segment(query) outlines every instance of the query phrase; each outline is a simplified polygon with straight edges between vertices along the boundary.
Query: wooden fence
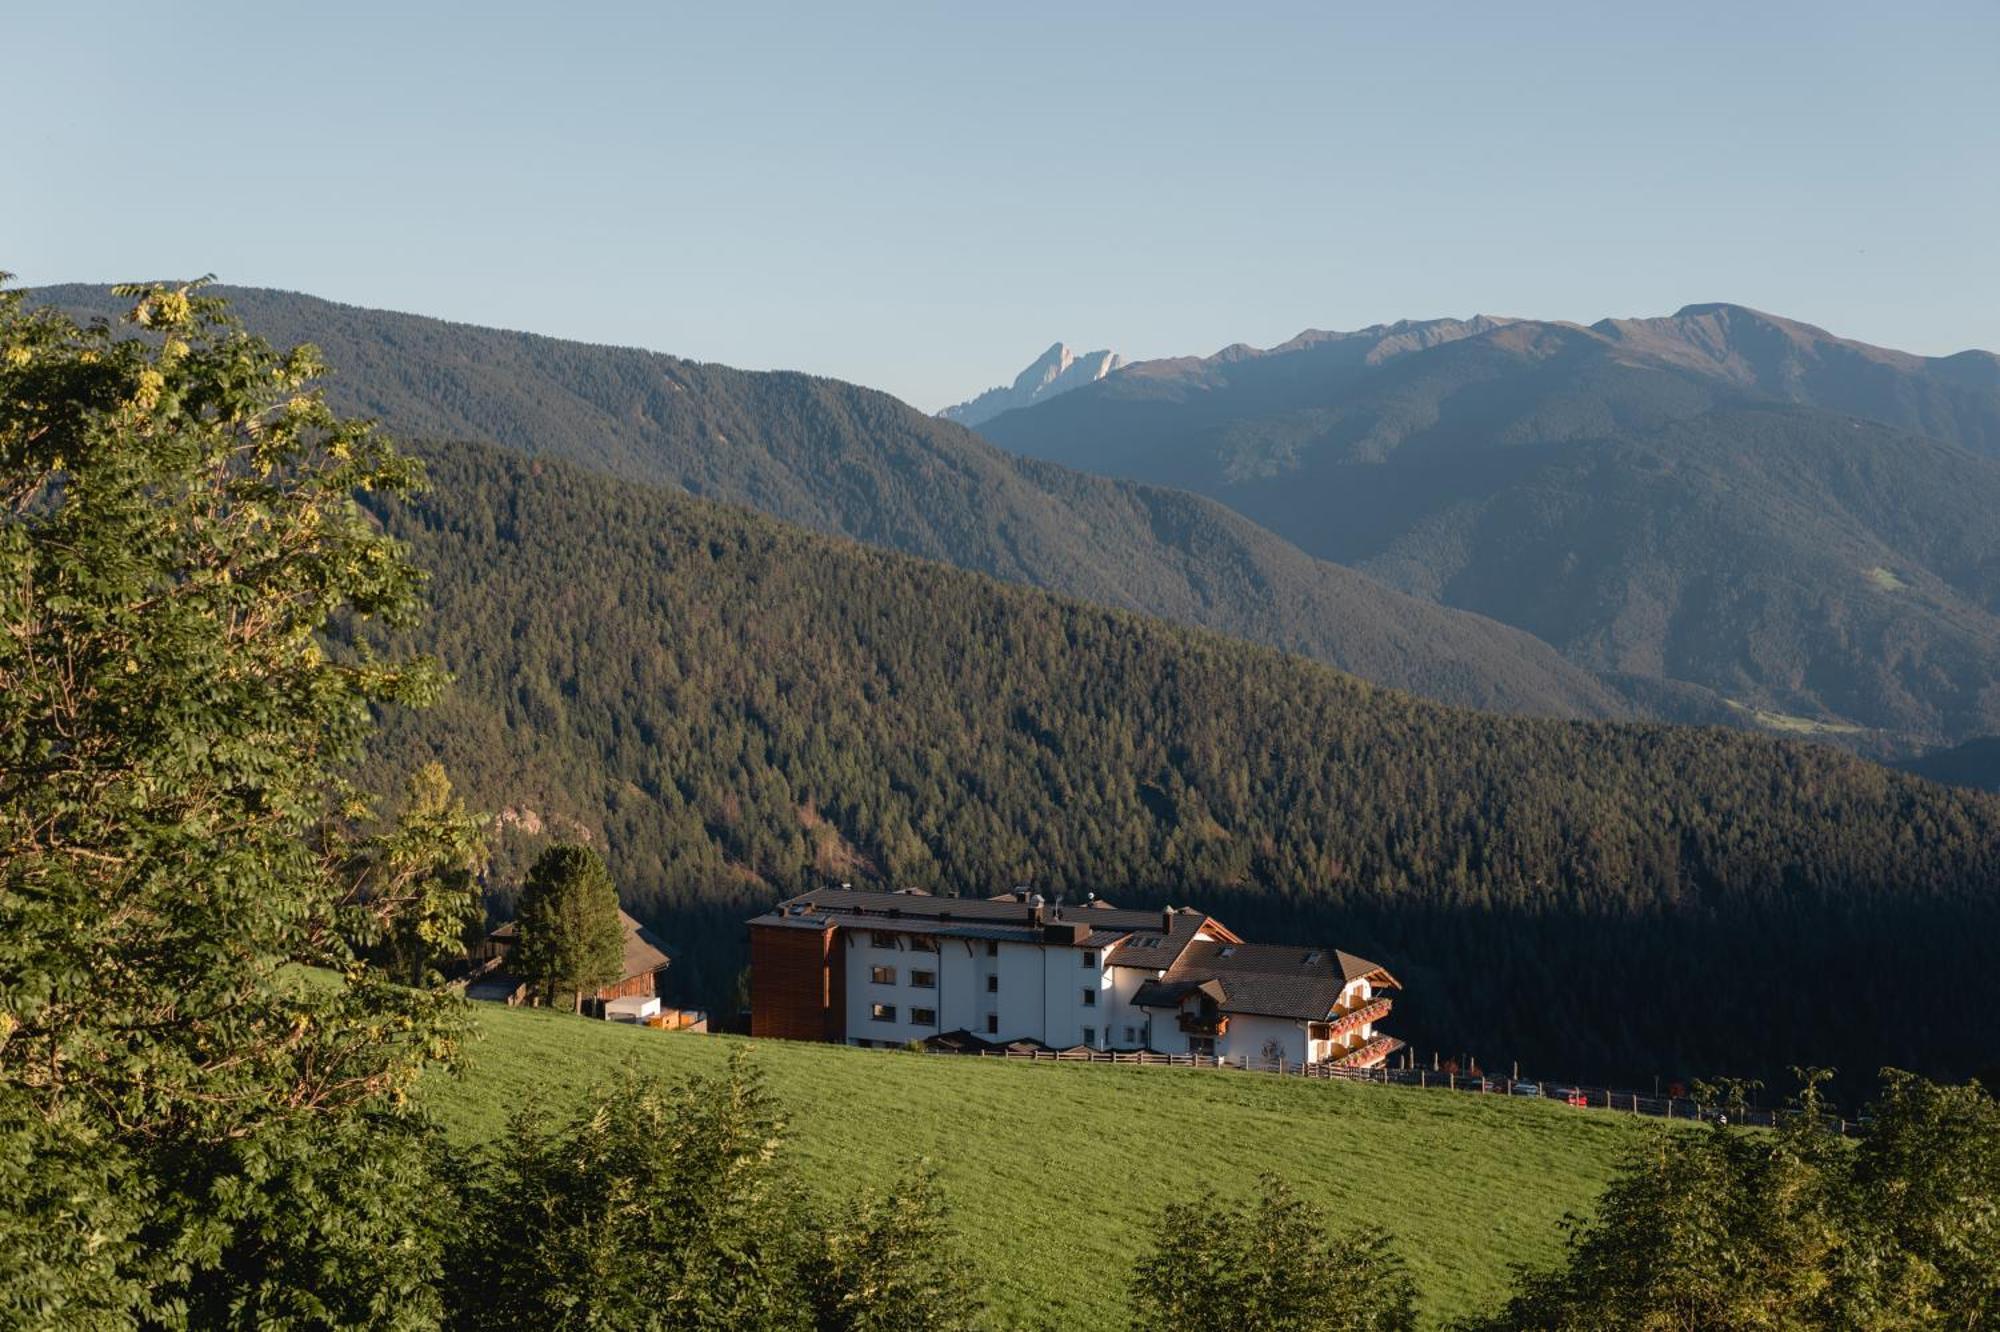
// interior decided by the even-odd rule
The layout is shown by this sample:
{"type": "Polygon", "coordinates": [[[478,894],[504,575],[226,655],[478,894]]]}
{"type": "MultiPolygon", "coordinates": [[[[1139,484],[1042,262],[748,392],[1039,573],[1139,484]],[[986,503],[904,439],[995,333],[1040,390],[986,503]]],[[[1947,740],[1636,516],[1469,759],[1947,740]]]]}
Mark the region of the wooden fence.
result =
{"type": "MultiPolygon", "coordinates": [[[[1577,1108],[1695,1122],[1714,1122],[1735,1114],[1740,1124],[1768,1128],[1796,1112],[1753,1107],[1730,1110],[1683,1096],[1650,1096],[1636,1091],[1508,1078],[1492,1078],[1414,1068],[1392,1068],[1385,1064],[1369,1068],[1289,1061],[1129,1051],[1026,1049],[947,1050],[918,1047],[918,1053],[962,1057],[999,1058],[1024,1061],[1167,1066],[1224,1069],[1312,1079],[1338,1080],[1462,1093],[1555,1100],[1577,1108]]],[[[1846,1137],[1859,1132],[1863,1125],[1837,1116],[1825,1116],[1825,1127],[1846,1137]]]]}

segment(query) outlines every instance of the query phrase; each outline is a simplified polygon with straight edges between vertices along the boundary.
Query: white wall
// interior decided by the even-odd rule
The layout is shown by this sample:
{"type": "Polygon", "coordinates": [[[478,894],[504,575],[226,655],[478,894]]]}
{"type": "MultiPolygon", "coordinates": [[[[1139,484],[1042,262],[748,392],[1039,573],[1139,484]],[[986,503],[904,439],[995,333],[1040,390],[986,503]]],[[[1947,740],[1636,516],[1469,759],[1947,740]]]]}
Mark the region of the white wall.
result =
{"type": "Polygon", "coordinates": [[[1233,1060],[1246,1057],[1254,1063],[1279,1056],[1293,1064],[1305,1062],[1307,1057],[1307,1036],[1305,1024],[1297,1019],[1238,1014],[1231,1015],[1227,1032],[1217,1043],[1217,1055],[1233,1060]]]}
{"type": "Polygon", "coordinates": [[[1141,985],[1160,974],[1156,971],[1131,967],[1114,967],[1109,969],[1108,992],[1099,1002],[1108,1005],[1106,1027],[1109,1032],[1107,1043],[1115,1049],[1147,1048],[1150,1012],[1134,1005],[1133,999],[1141,985]],[[1133,1036],[1128,1039],[1124,1032],[1128,1026],[1133,1029],[1133,1036]]]}
{"type": "Polygon", "coordinates": [[[985,940],[935,936],[937,953],[911,949],[908,935],[898,932],[898,947],[877,947],[870,929],[843,926],[848,1039],[898,1044],[960,1029],[994,1040],[1035,1039],[1063,1048],[1080,1043],[1088,1026],[1098,1049],[1122,1045],[1125,1024],[1143,1030],[1146,1014],[1128,1002],[1148,972],[1105,967],[1105,950],[1000,941],[990,957],[985,940]],[[936,989],[919,989],[909,983],[912,970],[929,970],[937,976],[936,989]],[[897,1020],[878,1023],[870,1014],[875,1003],[894,1005],[897,1020]],[[876,965],[894,969],[895,984],[876,984],[871,977],[876,965]],[[936,1011],[936,1023],[916,1024],[910,1010],[920,1007],[936,1011]],[[1087,952],[1096,951],[1094,966],[1082,965],[1087,952]],[[1096,994],[1095,1004],[1084,1003],[1086,989],[1096,994]],[[989,1029],[988,1016],[997,1017],[997,1030],[989,1029]],[[997,988],[988,990],[988,978],[997,978],[997,988]]]}
{"type": "Polygon", "coordinates": [[[913,1008],[939,1009],[944,983],[944,954],[918,951],[905,946],[879,947],[873,943],[870,930],[844,928],[842,945],[845,955],[847,1037],[850,1041],[863,1040],[899,1044],[921,1040],[950,1029],[935,1022],[919,1024],[912,1019],[913,1008]],[[912,970],[927,970],[939,976],[939,988],[919,988],[909,983],[912,970]],[[891,1004],[896,1010],[895,1022],[874,1021],[871,1014],[873,1004],[891,1004]],[[871,968],[883,965],[894,969],[894,984],[877,984],[871,980],[871,968]]]}

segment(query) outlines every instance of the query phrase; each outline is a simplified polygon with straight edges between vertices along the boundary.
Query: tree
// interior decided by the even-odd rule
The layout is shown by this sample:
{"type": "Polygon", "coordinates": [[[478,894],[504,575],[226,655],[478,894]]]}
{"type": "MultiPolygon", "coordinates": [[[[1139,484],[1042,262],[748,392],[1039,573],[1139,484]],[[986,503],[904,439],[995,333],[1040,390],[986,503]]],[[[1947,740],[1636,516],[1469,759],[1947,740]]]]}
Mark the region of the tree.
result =
{"type": "Polygon", "coordinates": [[[862,1194],[831,1216],[824,1216],[799,1181],[785,1150],[786,1121],[745,1051],[738,1047],[724,1073],[671,1083],[627,1069],[560,1119],[530,1104],[468,1170],[467,1225],[456,1250],[452,1288],[462,1327],[472,1329],[782,1329],[800,1332],[956,1332],[970,1326],[979,1303],[932,1172],[919,1161],[884,1195],[862,1194]]]}
{"type": "Polygon", "coordinates": [[[1136,1328],[1174,1327],[1189,1332],[1402,1332],[1415,1326],[1415,1289],[1387,1234],[1370,1226],[1330,1235],[1320,1211],[1299,1197],[1277,1176],[1264,1175],[1255,1206],[1225,1205],[1211,1195],[1198,1201],[1169,1204],[1154,1227],[1154,1246],[1136,1262],[1130,1284],[1136,1328]]]}
{"type": "MultiPolygon", "coordinates": [[[[357,884],[373,864],[366,803],[341,780],[380,707],[429,702],[443,681],[433,663],[376,651],[374,626],[409,623],[422,580],[354,496],[414,489],[421,472],[364,423],[336,418],[312,384],[322,367],[310,346],[281,354],[238,328],[223,305],[195,285],[126,287],[138,336],[28,308],[19,292],[0,289],[0,1195],[0,1318],[40,1325],[425,1323],[440,1313],[434,1281],[442,1250],[417,1204],[435,1163],[432,1139],[403,1105],[421,1070],[452,1055],[459,1008],[441,994],[395,986],[366,959],[367,938],[397,924],[402,906],[357,884]]],[[[401,854],[411,865],[439,861],[413,835],[401,854]]]]}
{"type": "Polygon", "coordinates": [[[1868,1131],[1849,1164],[1848,1205],[1856,1241],[1845,1251],[1839,1281],[1845,1310],[1853,1325],[1886,1324],[1897,1315],[1918,1326],[2000,1327],[2000,1102],[1977,1082],[1947,1087],[1895,1070],[1882,1071],[1883,1090],[1873,1107],[1868,1131]]]}
{"type": "Polygon", "coordinates": [[[1800,1069],[1802,1088],[1775,1131],[1751,1130],[1719,1120],[1705,1131],[1663,1130],[1630,1157],[1588,1221],[1570,1218],[1565,1262],[1551,1271],[1525,1274],[1505,1308],[1472,1326],[1494,1329],[1739,1329],[1788,1328],[1896,1329],[1985,1327],[2000,1317],[2000,1106],[1977,1084],[1946,1088],[1893,1070],[1883,1070],[1884,1095],[1867,1117],[1868,1131],[1852,1149],[1830,1130],[1819,1090],[1828,1074],[1800,1069]]]}
{"type": "Polygon", "coordinates": [[[919,1161],[883,1196],[865,1192],[853,1200],[833,1223],[820,1228],[820,1253],[809,1274],[815,1325],[819,1332],[946,1332],[971,1326],[980,1308],[975,1277],[956,1245],[947,1205],[930,1164],[919,1161]]]}
{"type": "Polygon", "coordinates": [[[439,964],[464,956],[469,936],[485,916],[476,876],[488,858],[480,818],[469,813],[452,792],[452,784],[441,763],[424,764],[410,778],[404,807],[391,827],[359,848],[352,896],[375,920],[380,951],[393,973],[411,986],[437,982],[439,964]]]}
{"type": "Polygon", "coordinates": [[[580,1011],[583,995],[622,978],[624,930],[615,887],[600,857],[590,848],[574,844],[555,844],[546,849],[533,864],[525,880],[517,912],[518,938],[509,961],[518,976],[535,988],[543,1002],[551,1002],[558,992],[571,991],[575,1009],[580,1011]]]}

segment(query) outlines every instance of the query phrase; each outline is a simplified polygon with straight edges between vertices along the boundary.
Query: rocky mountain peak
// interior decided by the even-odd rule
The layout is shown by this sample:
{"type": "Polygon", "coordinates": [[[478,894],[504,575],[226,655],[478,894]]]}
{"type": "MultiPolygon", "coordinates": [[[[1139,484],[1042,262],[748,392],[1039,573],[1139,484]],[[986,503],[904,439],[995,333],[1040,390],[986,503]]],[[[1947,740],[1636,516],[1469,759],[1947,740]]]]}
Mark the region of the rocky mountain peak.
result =
{"type": "Polygon", "coordinates": [[[1060,340],[1049,347],[1013,380],[1011,385],[995,387],[967,401],[940,411],[939,416],[972,427],[1015,408],[1026,406],[1094,382],[1124,367],[1127,361],[1110,349],[1078,353],[1060,340]]]}

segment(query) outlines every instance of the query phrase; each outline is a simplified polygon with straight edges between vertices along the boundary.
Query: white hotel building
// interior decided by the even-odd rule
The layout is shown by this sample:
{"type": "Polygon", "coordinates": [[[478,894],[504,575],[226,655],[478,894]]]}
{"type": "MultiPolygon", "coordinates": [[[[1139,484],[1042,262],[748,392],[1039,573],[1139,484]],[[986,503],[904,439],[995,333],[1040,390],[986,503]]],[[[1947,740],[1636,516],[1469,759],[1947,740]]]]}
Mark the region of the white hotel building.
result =
{"type": "Polygon", "coordinates": [[[751,921],[752,1032],[761,1036],[887,1046],[925,1043],[962,1049],[1026,1044],[1057,1049],[1134,1050],[1292,1063],[1378,1064],[1402,1043],[1375,1030],[1391,1003],[1381,991],[1398,983],[1378,964],[1327,947],[1245,943],[1220,922],[1193,908],[1123,911],[1097,899],[1064,909],[1023,890],[983,900],[832,887],[793,898],[751,921]]]}

